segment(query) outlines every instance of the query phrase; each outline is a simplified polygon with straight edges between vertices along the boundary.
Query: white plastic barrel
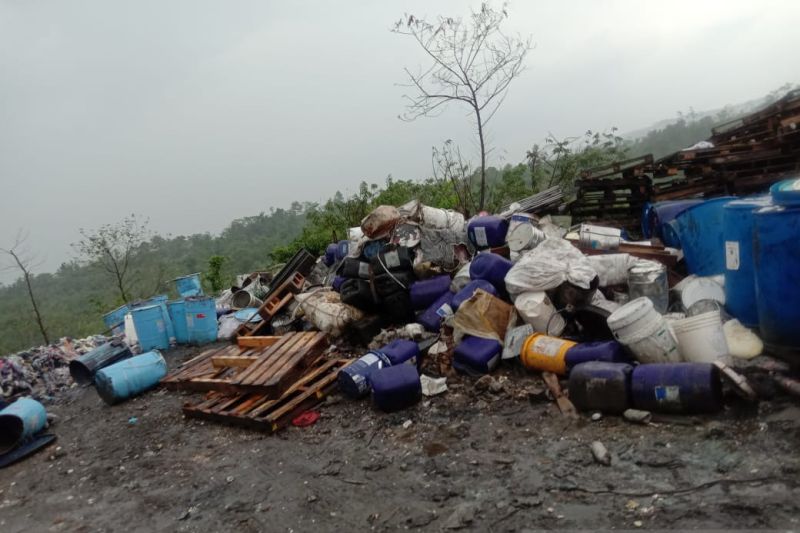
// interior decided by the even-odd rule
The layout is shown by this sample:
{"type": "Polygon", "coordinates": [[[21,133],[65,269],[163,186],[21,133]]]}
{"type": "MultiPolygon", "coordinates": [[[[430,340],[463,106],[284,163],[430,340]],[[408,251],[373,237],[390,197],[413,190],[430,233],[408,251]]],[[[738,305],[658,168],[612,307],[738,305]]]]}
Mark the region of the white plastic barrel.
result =
{"type": "Polygon", "coordinates": [[[711,363],[720,359],[724,360],[728,358],[729,351],[721,320],[720,311],[712,311],[702,314],[674,321],[672,326],[678,342],[680,351],[685,361],[703,363],[711,363]]]}
{"type": "Polygon", "coordinates": [[[641,297],[633,300],[616,310],[608,317],[607,322],[615,337],[619,342],[627,347],[638,361],[642,363],[665,363],[682,361],[676,339],[669,325],[663,317],[654,309],[652,301],[646,297],[641,297]]]}

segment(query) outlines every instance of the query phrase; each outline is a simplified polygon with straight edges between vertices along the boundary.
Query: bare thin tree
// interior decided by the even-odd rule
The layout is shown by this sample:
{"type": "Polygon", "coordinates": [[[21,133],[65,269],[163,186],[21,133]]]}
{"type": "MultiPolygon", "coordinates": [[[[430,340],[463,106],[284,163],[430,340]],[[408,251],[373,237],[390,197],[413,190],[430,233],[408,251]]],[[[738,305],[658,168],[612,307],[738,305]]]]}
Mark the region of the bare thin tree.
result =
{"type": "Polygon", "coordinates": [[[132,258],[137,249],[151,236],[147,226],[147,221],[141,222],[134,215],[130,215],[118,223],[104,225],[94,231],[80,230],[83,239],[73,245],[83,259],[89,262],[98,264],[113,278],[123,302],[130,302],[131,266],[132,258]]]}
{"type": "Polygon", "coordinates": [[[441,181],[450,183],[456,195],[459,209],[468,219],[475,209],[474,199],[472,193],[472,172],[469,164],[463,160],[459,146],[455,146],[452,140],[446,140],[441,148],[433,147],[432,152],[432,170],[434,178],[441,181]]]}
{"type": "Polygon", "coordinates": [[[501,29],[502,22],[508,17],[505,3],[498,11],[484,3],[478,11],[472,12],[468,20],[439,16],[433,23],[406,13],[394,26],[391,32],[412,37],[430,59],[430,64],[416,73],[404,68],[410,83],[402,85],[411,89],[411,94],[404,95],[407,111],[399,117],[409,121],[424,116],[437,116],[448,103],[459,102],[467,106],[474,119],[480,150],[481,163],[480,168],[481,180],[479,210],[484,208],[486,193],[487,125],[505,99],[510,84],[524,69],[524,60],[531,47],[531,38],[506,35],[501,29]]]}
{"type": "Polygon", "coordinates": [[[6,249],[0,248],[0,252],[5,253],[11,260],[11,264],[5,267],[6,270],[19,270],[25,283],[30,301],[33,309],[36,321],[45,344],[49,344],[50,342],[33,289],[32,282],[32,271],[40,265],[40,264],[27,248],[26,243],[28,235],[21,230],[18,233],[13,246],[6,249]]]}

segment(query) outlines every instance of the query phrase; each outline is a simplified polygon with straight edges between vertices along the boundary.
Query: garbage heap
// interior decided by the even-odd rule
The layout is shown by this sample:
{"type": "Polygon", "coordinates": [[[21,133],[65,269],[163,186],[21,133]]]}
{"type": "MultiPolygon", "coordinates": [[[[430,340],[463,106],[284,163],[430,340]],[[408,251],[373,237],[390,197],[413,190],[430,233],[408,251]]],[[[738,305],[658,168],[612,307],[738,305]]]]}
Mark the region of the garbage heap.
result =
{"type": "Polygon", "coordinates": [[[58,392],[72,386],[68,366],[72,360],[107,342],[108,338],[102,335],[95,335],[81,339],[61,338],[57,343],[31,348],[0,358],[0,400],[8,401],[20,396],[32,396],[42,399],[52,399],[58,392]]]}

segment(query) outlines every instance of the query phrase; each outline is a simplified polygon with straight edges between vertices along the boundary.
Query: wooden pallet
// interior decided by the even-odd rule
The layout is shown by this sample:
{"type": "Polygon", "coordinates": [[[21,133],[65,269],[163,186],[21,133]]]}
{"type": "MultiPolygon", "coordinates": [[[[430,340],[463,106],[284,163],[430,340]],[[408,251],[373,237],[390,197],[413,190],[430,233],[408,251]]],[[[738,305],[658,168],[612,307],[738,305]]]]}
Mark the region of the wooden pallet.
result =
{"type": "Polygon", "coordinates": [[[204,400],[196,404],[186,403],[182,410],[186,416],[255,428],[272,433],[288,425],[295,416],[315,406],[335,387],[338,371],[353,361],[348,359],[330,359],[318,358],[301,378],[296,381],[277,399],[260,394],[227,395],[217,392],[209,393],[204,400]]]}
{"type": "Polygon", "coordinates": [[[224,349],[205,352],[193,360],[192,364],[167,376],[161,383],[174,390],[188,390],[200,392],[216,391],[228,394],[245,393],[258,393],[277,399],[316,360],[327,346],[327,339],[323,332],[293,332],[276,339],[272,337],[262,338],[272,340],[269,346],[241,349],[235,345],[224,349]]]}
{"type": "Polygon", "coordinates": [[[236,332],[236,336],[250,336],[257,335],[262,332],[269,324],[274,316],[287,305],[293,298],[295,294],[301,291],[305,282],[305,277],[298,272],[295,272],[273,292],[272,290],[268,297],[258,309],[258,314],[261,316],[262,320],[256,323],[246,322],[240,325],[236,332]]]}

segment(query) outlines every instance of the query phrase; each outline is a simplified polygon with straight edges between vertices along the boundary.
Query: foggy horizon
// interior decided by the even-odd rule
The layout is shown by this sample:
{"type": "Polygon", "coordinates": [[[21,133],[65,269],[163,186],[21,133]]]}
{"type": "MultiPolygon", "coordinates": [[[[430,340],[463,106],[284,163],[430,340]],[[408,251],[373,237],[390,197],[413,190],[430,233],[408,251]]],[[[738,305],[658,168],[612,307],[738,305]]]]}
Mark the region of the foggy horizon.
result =
{"type": "MultiPolygon", "coordinates": [[[[430,148],[452,138],[474,164],[478,158],[473,129],[465,110],[452,104],[441,117],[402,122],[404,67],[415,69],[425,61],[414,41],[388,32],[403,14],[464,16],[480,2],[373,2],[272,4],[257,2],[226,3],[205,1],[110,3],[97,0],[34,3],[0,0],[0,177],[4,191],[0,204],[0,247],[11,246],[19,228],[29,231],[28,247],[44,261],[36,273],[52,272],[75,255],[69,246],[80,238],[79,228],[92,229],[132,213],[150,220],[150,229],[161,235],[217,234],[234,219],[291,206],[291,202],[324,202],[337,191],[354,192],[361,181],[383,184],[387,176],[417,180],[430,176],[430,148]]],[[[660,4],[624,1],[533,4],[516,1],[509,5],[508,31],[532,36],[535,46],[526,59],[527,70],[511,86],[508,97],[488,127],[492,152],[486,164],[497,167],[522,161],[526,150],[552,133],[560,137],[616,127],[624,134],[690,110],[704,111],[758,99],[793,79],[797,71],[784,56],[800,43],[795,29],[800,13],[797,2],[676,2],[660,4]]],[[[17,272],[0,274],[0,282],[12,282],[17,272]]]]}

